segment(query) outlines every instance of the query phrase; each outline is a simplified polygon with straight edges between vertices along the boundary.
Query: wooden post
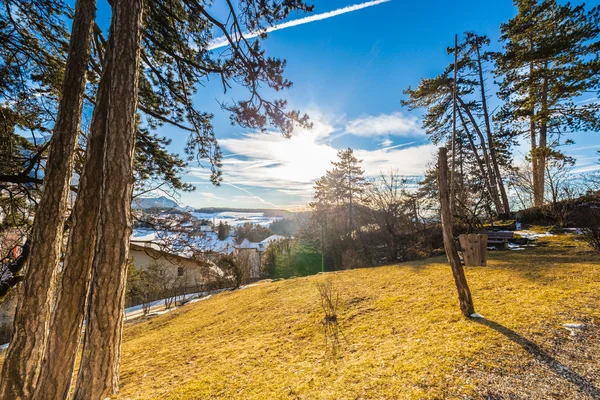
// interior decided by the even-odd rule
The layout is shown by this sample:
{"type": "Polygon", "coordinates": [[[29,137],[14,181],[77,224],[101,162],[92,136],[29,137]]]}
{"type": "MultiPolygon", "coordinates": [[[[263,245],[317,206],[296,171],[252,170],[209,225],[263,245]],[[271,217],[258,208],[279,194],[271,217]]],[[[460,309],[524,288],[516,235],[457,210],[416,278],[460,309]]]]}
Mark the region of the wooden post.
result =
{"type": "Polygon", "coordinates": [[[449,197],[447,149],[444,147],[439,148],[438,169],[438,185],[441,210],[441,218],[445,251],[451,266],[458,294],[461,311],[467,317],[471,317],[475,312],[473,303],[470,291],[455,244],[453,235],[452,218],[450,211],[450,201],[449,197]]]}
{"type": "Polygon", "coordinates": [[[465,266],[486,266],[487,260],[487,234],[463,234],[459,236],[459,241],[463,256],[465,266]]]}

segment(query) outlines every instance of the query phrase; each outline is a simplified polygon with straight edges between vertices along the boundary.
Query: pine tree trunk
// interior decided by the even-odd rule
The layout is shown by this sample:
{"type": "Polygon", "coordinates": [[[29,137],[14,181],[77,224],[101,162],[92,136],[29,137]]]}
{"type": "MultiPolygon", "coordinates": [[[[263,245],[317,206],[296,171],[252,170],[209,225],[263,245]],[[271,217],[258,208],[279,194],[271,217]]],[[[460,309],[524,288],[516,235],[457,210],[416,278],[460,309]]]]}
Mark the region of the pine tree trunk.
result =
{"type": "MultiPolygon", "coordinates": [[[[548,150],[547,145],[547,128],[549,116],[548,105],[548,82],[547,78],[543,78],[541,94],[541,105],[539,127],[539,140],[536,154],[534,155],[535,165],[534,175],[536,176],[534,191],[534,199],[536,207],[542,206],[544,203],[545,185],[545,176],[548,150]]],[[[544,68],[546,72],[548,68],[547,61],[544,68]]]]}
{"type": "MultiPolygon", "coordinates": [[[[535,106],[534,99],[536,95],[535,91],[533,75],[535,70],[534,63],[530,61],[529,66],[529,101],[531,104],[530,117],[530,125],[531,155],[532,173],[533,195],[534,207],[539,207],[543,205],[543,194],[540,196],[539,186],[540,188],[539,176],[540,178],[538,163],[538,149],[535,119],[535,106]]],[[[530,51],[533,51],[533,43],[530,39],[529,46],[530,51]]]]}
{"type": "Polygon", "coordinates": [[[499,190],[502,202],[503,213],[507,215],[510,213],[510,205],[502,177],[500,171],[497,158],[494,140],[492,133],[490,118],[488,110],[485,88],[485,81],[483,75],[483,70],[479,46],[476,46],[476,52],[478,65],[482,104],[483,112],[487,136],[491,162],[499,190]]]}
{"type": "Polygon", "coordinates": [[[470,291],[456,247],[453,234],[452,217],[450,210],[449,188],[448,181],[448,172],[447,149],[443,147],[439,149],[438,168],[438,183],[441,211],[441,218],[445,251],[451,266],[458,294],[459,302],[462,313],[468,318],[475,313],[474,307],[470,291]]]}
{"type": "MultiPolygon", "coordinates": [[[[104,60],[103,72],[98,88],[87,145],[86,158],[73,213],[73,220],[66,252],[64,256],[63,270],[54,313],[51,320],[47,346],[35,392],[35,399],[66,399],[69,392],[85,313],[85,306],[91,275],[95,248],[96,230],[102,193],[104,151],[107,123],[108,88],[111,81],[110,76],[111,52],[107,51],[107,56],[104,60]]],[[[111,37],[109,38],[107,49],[113,48],[111,37]]]]}
{"type": "Polygon", "coordinates": [[[137,122],[136,117],[137,93],[140,57],[142,0],[122,0],[114,3],[110,34],[114,45],[111,49],[113,60],[110,70],[110,81],[106,139],[104,157],[103,195],[100,208],[91,286],[88,305],[87,324],[79,373],[74,399],[102,399],[118,391],[119,365],[120,360],[128,253],[132,228],[131,217],[131,203],[133,183],[133,157],[137,122]]]}
{"type": "Polygon", "coordinates": [[[466,122],[463,117],[462,112],[459,112],[459,116],[461,120],[462,125],[469,143],[469,145],[473,153],[481,174],[484,180],[486,187],[490,193],[492,193],[492,189],[489,178],[486,171],[485,166],[477,150],[477,148],[473,138],[473,136],[467,127],[466,122]]]}
{"type": "Polygon", "coordinates": [[[487,173],[487,177],[490,183],[489,188],[491,190],[490,194],[494,203],[497,214],[503,214],[503,208],[498,191],[498,187],[496,175],[491,165],[490,159],[487,148],[485,138],[480,129],[474,117],[467,104],[465,104],[461,97],[456,97],[465,111],[473,127],[479,138],[486,167],[487,173]]]}
{"type": "Polygon", "coordinates": [[[542,205],[542,202],[537,201],[539,200],[537,194],[538,189],[537,161],[536,157],[537,151],[537,142],[535,124],[534,117],[533,114],[530,118],[530,124],[529,131],[530,129],[531,152],[532,182],[534,207],[538,207],[542,205]]]}
{"type": "Polygon", "coordinates": [[[545,169],[546,159],[544,153],[546,146],[546,127],[542,124],[540,124],[539,131],[539,142],[535,149],[535,153],[533,157],[533,171],[534,193],[534,207],[542,207],[544,203],[545,185],[545,169]]]}
{"type": "Polygon", "coordinates": [[[45,170],[44,187],[36,212],[31,235],[31,251],[21,294],[19,298],[14,324],[14,333],[3,365],[0,389],[0,399],[27,399],[31,398],[45,346],[56,276],[63,240],[63,232],[75,149],[79,132],[88,61],[89,57],[92,22],[95,15],[95,2],[91,0],[77,0],[70,44],[57,116],[45,170]]]}
{"type": "Polygon", "coordinates": [[[536,177],[536,184],[534,196],[534,199],[536,207],[544,206],[545,188],[546,153],[547,145],[547,126],[543,123],[541,123],[539,131],[539,144],[537,148],[535,173],[536,177]]]}

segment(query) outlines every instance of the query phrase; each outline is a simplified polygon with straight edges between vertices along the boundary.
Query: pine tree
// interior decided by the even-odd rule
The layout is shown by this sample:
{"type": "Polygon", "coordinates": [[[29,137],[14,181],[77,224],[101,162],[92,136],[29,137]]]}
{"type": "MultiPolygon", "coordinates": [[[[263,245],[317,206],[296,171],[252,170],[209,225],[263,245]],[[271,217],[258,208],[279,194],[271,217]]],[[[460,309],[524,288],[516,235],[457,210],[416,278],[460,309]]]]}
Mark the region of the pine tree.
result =
{"type": "Polygon", "coordinates": [[[365,191],[367,184],[359,160],[355,157],[352,148],[338,151],[338,161],[332,162],[333,168],[315,183],[315,191],[314,200],[309,204],[313,210],[311,222],[315,227],[310,235],[315,243],[320,247],[323,256],[322,265],[324,270],[325,258],[331,258],[336,269],[343,268],[342,259],[344,251],[354,246],[353,232],[356,228],[356,207],[364,202],[365,191]]]}
{"type": "Polygon", "coordinates": [[[328,238],[330,212],[334,204],[334,199],[332,187],[334,183],[327,174],[315,182],[314,189],[315,193],[313,202],[309,204],[312,210],[312,214],[308,224],[309,228],[305,233],[317,246],[320,250],[321,254],[321,271],[325,272],[325,255],[332,242],[328,238]]]}
{"type": "MultiPolygon", "coordinates": [[[[118,383],[124,290],[131,223],[131,199],[134,174],[134,145],[140,137],[146,141],[146,148],[161,150],[142,162],[161,166],[160,171],[175,158],[160,149],[167,141],[147,133],[164,123],[172,124],[190,133],[187,149],[190,158],[207,158],[211,161],[213,182],[218,184],[220,177],[220,151],[210,123],[211,115],[197,111],[190,100],[197,83],[211,75],[218,75],[227,89],[232,81],[248,89],[251,99],[224,106],[234,122],[247,127],[262,129],[269,125],[277,126],[287,137],[295,124],[310,126],[306,117],[293,110],[286,110],[286,101],[265,99],[259,88],[265,85],[278,91],[290,87],[292,83],[282,78],[285,61],[266,57],[258,39],[251,43],[242,38],[242,32],[261,30],[284,19],[294,10],[312,10],[300,0],[271,2],[247,1],[239,11],[227,0],[228,15],[221,21],[213,16],[204,5],[194,0],[144,2],[147,8],[142,10],[142,0],[123,0],[112,4],[111,30],[108,40],[104,40],[100,29],[94,25],[90,81],[98,84],[97,91],[87,92],[85,97],[97,118],[88,139],[85,162],[81,156],[73,169],[82,173],[80,192],[88,194],[96,187],[96,203],[89,203],[89,196],[83,195],[76,198],[74,221],[81,221],[73,227],[66,255],[74,273],[63,274],[62,289],[78,274],[77,289],[69,293],[59,293],[60,311],[49,331],[45,322],[29,324],[30,331],[49,335],[49,343],[63,341],[61,358],[47,352],[53,363],[24,362],[29,372],[21,377],[9,372],[2,385],[15,388],[19,379],[35,382],[37,373],[49,382],[38,387],[54,387],[57,392],[39,392],[39,396],[52,396],[68,392],[83,313],[82,305],[89,290],[86,333],[75,394],[75,398],[103,398],[118,390],[118,383]],[[229,48],[213,57],[208,50],[213,28],[227,37],[229,48]],[[136,109],[149,117],[145,126],[136,115],[136,109]],[[71,326],[68,337],[61,336],[60,326],[71,326]],[[89,243],[95,243],[93,253],[87,251],[89,243]],[[61,373],[48,374],[50,368],[61,373]]],[[[54,298],[43,291],[32,294],[34,301],[48,304],[54,298]]],[[[3,368],[20,363],[20,353],[12,351],[3,368]]],[[[32,346],[32,353],[42,354],[44,337],[32,346]]],[[[32,274],[30,286],[38,286],[45,276],[32,274]]],[[[80,40],[77,45],[88,47],[89,40],[80,40]]],[[[48,2],[39,2],[40,9],[50,6],[48,2]]],[[[64,85],[75,85],[73,79],[66,79],[64,85]]],[[[35,321],[47,320],[48,314],[43,315],[35,321]]],[[[80,113],[74,112],[71,117],[79,119],[80,113]]],[[[84,57],[77,62],[88,62],[84,57]]]]}
{"type": "Polygon", "coordinates": [[[366,182],[363,175],[364,173],[360,165],[362,161],[355,157],[352,148],[338,151],[338,157],[339,161],[333,162],[334,167],[332,174],[334,177],[334,190],[336,198],[340,199],[343,204],[347,205],[348,223],[348,229],[350,233],[354,228],[354,207],[363,200],[365,192],[366,182]]]}
{"type": "MultiPolygon", "coordinates": [[[[464,181],[466,174],[483,183],[483,188],[471,187],[479,193],[486,192],[482,197],[489,196],[494,205],[496,215],[505,214],[510,210],[499,165],[507,163],[502,154],[507,154],[511,142],[500,138],[499,134],[495,132],[490,121],[492,116],[487,106],[487,93],[485,88],[484,65],[489,56],[482,49],[489,41],[486,37],[467,32],[458,46],[457,81],[457,136],[456,159],[460,161],[457,166],[461,170],[455,172],[461,177],[457,181],[461,186],[456,188],[457,198],[453,200],[464,204],[464,200],[457,197],[466,195],[464,181]],[[468,168],[473,164],[475,168],[468,168]]],[[[414,89],[409,87],[405,92],[408,98],[400,103],[410,109],[425,108],[426,112],[423,121],[423,127],[434,143],[449,143],[451,139],[453,116],[453,80],[454,64],[450,64],[441,74],[433,78],[422,79],[418,87],[414,89]]],[[[455,48],[449,48],[448,52],[453,53],[455,48]]]]}
{"type": "MultiPolygon", "coordinates": [[[[492,129],[491,118],[487,103],[486,81],[484,77],[484,72],[483,61],[490,59],[490,54],[486,53],[482,53],[482,47],[489,45],[489,38],[470,32],[465,33],[465,46],[470,63],[470,69],[476,74],[481,101],[481,113],[485,128],[487,143],[489,148],[491,168],[489,172],[490,174],[490,186],[494,188],[498,187],[500,191],[500,195],[502,202],[502,210],[505,216],[510,213],[510,207],[507,194],[500,170],[499,161],[497,154],[499,146],[497,139],[498,135],[494,134],[492,129]]],[[[473,128],[478,128],[475,124],[473,128]]],[[[473,115],[470,115],[471,120],[473,115]]]]}
{"type": "Polygon", "coordinates": [[[0,398],[31,398],[47,339],[47,331],[54,292],[54,283],[60,260],[64,225],[67,209],[67,201],[70,190],[70,181],[80,124],[87,70],[92,23],[95,13],[95,0],[80,0],[77,4],[73,25],[73,38],[69,49],[62,89],[53,135],[49,148],[49,153],[45,168],[44,189],[38,204],[31,232],[31,248],[22,291],[18,299],[18,304],[14,322],[14,333],[3,365],[0,392],[0,398]]]}
{"type": "MultiPolygon", "coordinates": [[[[101,78],[99,96],[108,96],[108,103],[103,115],[105,136],[103,155],[103,176],[96,231],[96,239],[91,280],[89,288],[86,330],[74,397],[84,399],[104,398],[118,391],[120,359],[129,245],[132,229],[131,208],[135,138],[137,121],[136,114],[142,28],[142,0],[122,0],[113,5],[109,42],[106,53],[107,66],[101,78]]],[[[89,280],[79,284],[85,286],[89,280]]],[[[47,367],[57,368],[55,364],[47,367]]]]}
{"type": "Polygon", "coordinates": [[[229,237],[230,228],[228,224],[221,221],[220,222],[218,226],[218,239],[222,241],[227,239],[228,235],[229,237]]]}
{"type": "Polygon", "coordinates": [[[600,5],[586,11],[585,5],[574,6],[570,4],[560,5],[554,0],[516,0],[515,4],[518,8],[518,15],[501,26],[504,51],[496,55],[497,68],[495,73],[501,78],[499,95],[504,104],[498,116],[506,131],[529,137],[531,148],[529,156],[532,165],[533,177],[534,205],[539,207],[544,203],[545,181],[545,171],[548,159],[559,144],[563,135],[578,131],[600,131],[600,105],[578,103],[576,99],[584,93],[597,90],[600,78],[600,61],[597,56],[600,46],[598,35],[600,31],[600,5]]]}

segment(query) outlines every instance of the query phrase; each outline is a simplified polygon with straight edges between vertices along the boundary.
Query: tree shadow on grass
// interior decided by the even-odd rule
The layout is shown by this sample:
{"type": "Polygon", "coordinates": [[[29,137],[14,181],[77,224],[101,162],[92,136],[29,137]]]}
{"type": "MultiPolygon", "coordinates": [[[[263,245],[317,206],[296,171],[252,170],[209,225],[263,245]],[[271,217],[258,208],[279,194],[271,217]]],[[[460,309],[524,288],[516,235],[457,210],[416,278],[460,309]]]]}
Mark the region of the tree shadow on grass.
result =
{"type": "Polygon", "coordinates": [[[591,383],[584,377],[580,375],[559,361],[536,344],[520,335],[516,332],[493,321],[482,318],[483,319],[474,319],[475,322],[488,327],[507,337],[507,338],[520,346],[537,360],[543,363],[549,369],[557,375],[565,379],[576,386],[582,392],[594,399],[600,399],[600,390],[591,383]]]}

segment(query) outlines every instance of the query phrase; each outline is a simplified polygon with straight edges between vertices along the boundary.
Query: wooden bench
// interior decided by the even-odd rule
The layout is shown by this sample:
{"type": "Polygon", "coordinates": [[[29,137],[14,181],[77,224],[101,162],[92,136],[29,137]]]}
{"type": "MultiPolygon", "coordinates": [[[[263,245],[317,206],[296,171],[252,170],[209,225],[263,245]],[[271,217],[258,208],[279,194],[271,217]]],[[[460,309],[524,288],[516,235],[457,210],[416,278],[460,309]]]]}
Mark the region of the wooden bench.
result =
{"type": "Polygon", "coordinates": [[[490,231],[486,232],[480,232],[483,234],[487,234],[488,238],[488,245],[496,245],[501,244],[503,249],[508,249],[508,241],[514,238],[514,233],[510,231],[490,231]]]}

